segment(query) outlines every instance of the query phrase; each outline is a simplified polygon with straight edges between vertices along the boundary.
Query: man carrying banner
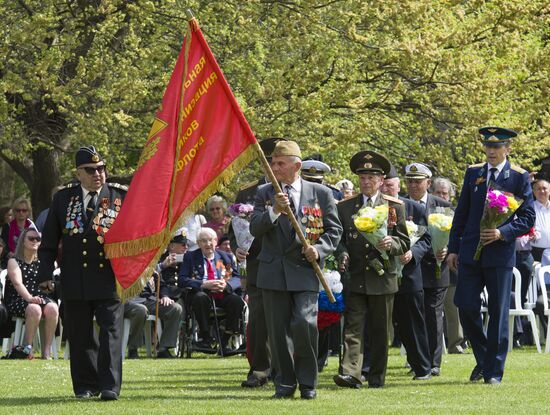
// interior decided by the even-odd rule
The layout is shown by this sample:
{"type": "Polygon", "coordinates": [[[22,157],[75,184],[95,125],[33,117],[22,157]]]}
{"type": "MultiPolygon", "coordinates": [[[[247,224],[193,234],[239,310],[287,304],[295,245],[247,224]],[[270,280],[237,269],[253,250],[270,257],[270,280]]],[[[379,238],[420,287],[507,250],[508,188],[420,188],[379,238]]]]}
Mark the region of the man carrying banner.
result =
{"type": "Polygon", "coordinates": [[[272,169],[276,179],[280,182],[284,192],[276,193],[272,184],[263,185],[257,192],[250,230],[255,237],[262,238],[262,248],[259,256],[258,287],[262,289],[272,361],[276,374],[275,380],[276,390],[274,398],[292,398],[298,382],[302,400],[316,398],[318,333],[317,326],[317,307],[319,282],[309,261],[321,261],[335,250],[342,233],[342,228],[337,216],[335,204],[330,190],[323,186],[300,179],[301,151],[294,141],[279,141],[272,154],[272,169]],[[287,206],[292,210],[311,244],[306,250],[299,242],[288,218],[282,214],[287,206]],[[293,343],[292,351],[286,339],[293,343]]]}
{"type": "Polygon", "coordinates": [[[106,165],[94,146],[80,147],[76,154],[76,173],[79,183],[68,185],[55,195],[44,227],[42,243],[38,253],[40,264],[38,279],[42,288],[49,291],[53,289],[52,277],[58,252],[58,245],[62,242],[61,267],[61,292],[64,310],[64,324],[67,331],[71,354],[70,365],[74,393],[77,398],[85,399],[101,394],[101,400],[117,400],[120,392],[122,375],[122,360],[121,356],[122,340],[121,335],[123,308],[116,290],[114,273],[103,249],[104,236],[117,217],[126,193],[126,188],[120,185],[106,182],[106,165]],[[94,334],[94,317],[99,329],[99,345],[94,334]]]}

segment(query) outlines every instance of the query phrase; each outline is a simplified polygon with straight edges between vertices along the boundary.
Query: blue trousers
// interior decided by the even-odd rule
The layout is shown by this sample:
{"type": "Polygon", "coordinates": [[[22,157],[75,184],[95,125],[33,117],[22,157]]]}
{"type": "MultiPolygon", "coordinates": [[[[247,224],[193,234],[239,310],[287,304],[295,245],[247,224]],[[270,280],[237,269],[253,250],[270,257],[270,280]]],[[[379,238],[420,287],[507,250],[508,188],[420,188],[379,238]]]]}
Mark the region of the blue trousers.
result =
{"type": "Polygon", "coordinates": [[[508,326],[511,288],[512,282],[512,267],[481,267],[480,263],[472,264],[459,263],[457,286],[454,301],[459,309],[460,320],[465,334],[471,343],[477,365],[482,368],[485,379],[494,378],[502,380],[508,348],[509,331],[508,326]],[[484,333],[480,311],[481,303],[480,295],[484,287],[487,287],[489,321],[487,334],[484,333]]]}

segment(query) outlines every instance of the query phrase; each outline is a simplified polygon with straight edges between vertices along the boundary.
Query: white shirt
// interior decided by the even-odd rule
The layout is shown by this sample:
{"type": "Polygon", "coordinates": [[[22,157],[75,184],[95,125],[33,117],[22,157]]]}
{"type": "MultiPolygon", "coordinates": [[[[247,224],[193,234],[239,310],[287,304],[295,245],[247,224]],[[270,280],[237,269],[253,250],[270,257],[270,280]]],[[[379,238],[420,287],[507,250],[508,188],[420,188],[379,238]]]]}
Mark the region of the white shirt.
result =
{"type": "Polygon", "coordinates": [[[496,168],[497,170],[494,175],[495,176],[495,180],[497,179],[503,169],[505,165],[507,160],[505,158],[505,160],[496,166],[492,166],[491,164],[487,163],[487,165],[488,169],[486,179],[487,177],[487,182],[488,182],[491,175],[491,168],[496,168]]]}
{"type": "MultiPolygon", "coordinates": [[[[91,191],[88,190],[81,186],[82,187],[83,195],[83,205],[85,209],[88,205],[89,201],[90,200],[92,196],[90,195],[91,191]]],[[[97,197],[101,191],[103,189],[101,188],[96,191],[96,200],[97,202],[97,197]]]]}
{"type": "Polygon", "coordinates": [[[369,199],[371,200],[372,204],[373,207],[376,200],[379,196],[380,191],[377,191],[374,195],[370,196],[370,197],[364,194],[363,195],[363,206],[366,206],[369,199]]]}
{"type": "MultiPolygon", "coordinates": [[[[291,184],[290,194],[294,205],[297,212],[300,202],[301,193],[302,187],[302,183],[300,178],[299,178],[291,184]]],[[[274,222],[277,220],[281,213],[277,214],[273,211],[273,207],[269,205],[268,210],[271,221],[274,222]]],[[[281,183],[281,186],[283,193],[286,193],[286,189],[287,183],[281,183]]]]}
{"type": "Polygon", "coordinates": [[[531,247],[544,248],[550,248],[550,202],[546,207],[536,200],[534,202],[534,209],[536,214],[535,223],[535,230],[537,233],[538,238],[531,242],[531,247]]]}
{"type": "Polygon", "coordinates": [[[418,200],[414,200],[413,198],[414,201],[424,205],[425,206],[427,206],[428,193],[426,192],[423,196],[423,197],[418,200]]]}

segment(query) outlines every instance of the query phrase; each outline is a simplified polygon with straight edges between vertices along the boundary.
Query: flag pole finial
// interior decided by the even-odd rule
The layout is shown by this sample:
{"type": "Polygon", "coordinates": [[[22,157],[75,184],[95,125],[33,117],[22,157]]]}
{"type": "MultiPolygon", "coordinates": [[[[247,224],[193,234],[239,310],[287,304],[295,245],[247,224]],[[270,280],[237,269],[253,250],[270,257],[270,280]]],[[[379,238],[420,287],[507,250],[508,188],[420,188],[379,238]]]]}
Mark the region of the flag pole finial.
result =
{"type": "Polygon", "coordinates": [[[189,20],[193,20],[195,17],[193,11],[189,8],[185,10],[185,13],[188,19],[189,20]]]}

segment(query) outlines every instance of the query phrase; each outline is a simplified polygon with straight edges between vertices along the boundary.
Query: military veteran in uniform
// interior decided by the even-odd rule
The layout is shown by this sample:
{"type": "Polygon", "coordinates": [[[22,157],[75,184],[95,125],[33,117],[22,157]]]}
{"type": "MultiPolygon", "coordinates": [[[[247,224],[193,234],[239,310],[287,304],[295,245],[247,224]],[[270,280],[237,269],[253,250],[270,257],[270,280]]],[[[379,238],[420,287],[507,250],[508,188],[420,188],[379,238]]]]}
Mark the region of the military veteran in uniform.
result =
{"type": "MultiPolygon", "coordinates": [[[[431,366],[431,373],[434,377],[440,375],[443,350],[444,322],[443,316],[445,295],[450,284],[450,273],[444,262],[440,275],[437,274],[437,260],[444,261],[447,251],[443,249],[435,255],[431,249],[422,257],[421,271],[423,282],[425,319],[429,344],[429,351],[431,366]]],[[[427,192],[431,182],[432,172],[425,164],[415,162],[406,166],[405,171],[405,176],[408,193],[407,198],[420,204],[426,209],[426,220],[430,213],[434,213],[437,207],[446,208],[452,208],[451,203],[427,192]]]]}
{"type": "Polygon", "coordinates": [[[344,299],[346,306],[344,317],[344,355],[339,374],[333,377],[338,386],[356,388],[361,386],[361,372],[364,346],[363,335],[365,317],[367,320],[371,364],[368,376],[368,385],[372,388],[384,387],[388,356],[389,328],[391,321],[394,295],[398,290],[395,259],[409,250],[410,242],[406,227],[405,209],[402,201],[395,197],[382,194],[379,190],[383,183],[384,177],[390,170],[390,162],[382,155],[372,151],[361,151],[353,156],[350,162],[351,171],[359,176],[359,185],[361,193],[338,204],[338,212],[344,231],[338,253],[343,271],[349,265],[350,278],[347,282],[344,299]],[[388,222],[388,234],[375,248],[354,226],[354,217],[363,206],[375,207],[386,203],[389,207],[388,222]],[[389,261],[383,261],[379,249],[389,254],[389,261]]]}
{"type": "Polygon", "coordinates": [[[76,175],[79,183],[72,183],[55,194],[44,226],[42,243],[38,253],[40,264],[38,278],[43,288],[53,289],[52,277],[60,241],[62,245],[61,262],[61,292],[64,310],[64,324],[68,334],[71,357],[70,361],[73,389],[77,398],[89,398],[101,394],[102,400],[116,400],[120,393],[122,374],[122,335],[123,306],[117,294],[114,274],[103,248],[104,236],[117,217],[126,193],[126,188],[120,185],[106,182],[106,164],[93,146],[79,148],[76,154],[76,175]],[[94,332],[94,317],[99,329],[99,343],[94,332]]]}
{"type": "Polygon", "coordinates": [[[271,164],[274,175],[281,184],[283,192],[277,194],[272,184],[261,186],[256,193],[255,206],[251,221],[250,233],[263,242],[259,256],[258,285],[262,290],[273,367],[276,372],[275,380],[276,392],[273,398],[293,398],[298,383],[302,399],[314,399],[316,395],[317,373],[317,348],[318,338],[317,319],[319,282],[310,261],[317,260],[322,265],[324,258],[335,250],[341,237],[342,230],[331,191],[324,186],[302,180],[299,175],[301,164],[301,150],[294,141],[279,141],[273,151],[271,164]],[[307,249],[302,245],[284,212],[287,205],[294,212],[304,234],[310,244],[307,249]]]}
{"type": "Polygon", "coordinates": [[[302,178],[305,180],[316,183],[323,184],[331,190],[336,201],[339,201],[343,199],[343,194],[340,190],[333,186],[325,182],[325,175],[332,171],[329,165],[322,161],[322,156],[319,154],[315,156],[319,159],[312,158],[314,157],[307,158],[302,161],[301,174],[302,178]]]}
{"type": "Polygon", "coordinates": [[[469,379],[474,382],[483,379],[486,384],[501,384],[508,347],[508,338],[509,334],[508,321],[512,280],[512,270],[515,264],[515,241],[517,237],[527,233],[534,223],[535,217],[532,192],[528,172],[510,163],[507,157],[510,151],[510,140],[518,134],[512,130],[496,127],[485,127],[478,130],[483,137],[486,162],[469,166],[466,172],[450,235],[447,262],[452,269],[458,269],[458,277],[455,298],[464,332],[471,344],[476,360],[476,364],[469,379]],[[480,230],[480,225],[489,181],[494,182],[498,189],[512,194],[523,201],[513,217],[497,228],[480,230]],[[481,301],[479,296],[485,286],[488,293],[489,326],[486,335],[483,330],[480,312],[481,301]],[[480,259],[475,261],[474,257],[479,240],[484,244],[480,259]]]}

